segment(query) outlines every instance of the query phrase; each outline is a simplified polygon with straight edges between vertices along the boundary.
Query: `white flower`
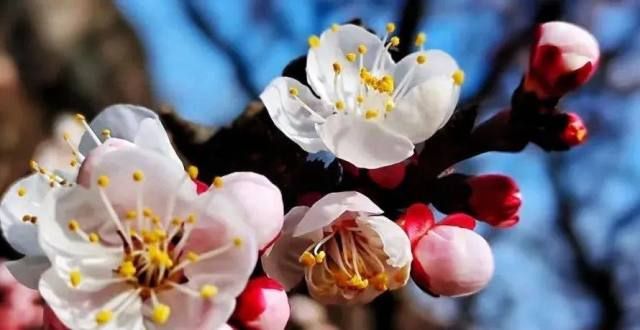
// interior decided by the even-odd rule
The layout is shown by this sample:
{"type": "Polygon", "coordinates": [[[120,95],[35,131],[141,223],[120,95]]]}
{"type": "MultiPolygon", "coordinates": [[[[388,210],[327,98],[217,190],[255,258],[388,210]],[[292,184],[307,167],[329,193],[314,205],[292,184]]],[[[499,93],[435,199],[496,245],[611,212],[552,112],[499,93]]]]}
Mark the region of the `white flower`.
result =
{"type": "Polygon", "coordinates": [[[327,29],[320,37],[312,36],[309,40],[310,47],[306,64],[307,80],[312,90],[297,80],[285,77],[279,77],[272,81],[262,94],[261,98],[276,126],[287,136],[307,152],[330,151],[337,157],[363,168],[377,168],[400,162],[413,154],[414,144],[425,141],[447,122],[455,109],[464,75],[453,58],[441,50],[423,50],[425,35],[421,33],[415,41],[419,49],[395,64],[387,50],[399,43],[398,37],[388,38],[395,28],[393,24],[387,25],[387,33],[382,40],[361,27],[349,24],[327,29]]]}
{"type": "Polygon", "coordinates": [[[49,221],[43,221],[38,225],[40,245],[53,265],[42,275],[39,288],[43,297],[62,322],[72,329],[216,329],[225,323],[233,311],[236,296],[241,293],[257,261],[258,248],[252,232],[244,222],[246,212],[231,192],[227,192],[220,181],[198,196],[191,174],[177,167],[172,159],[145,148],[124,148],[105,153],[94,166],[88,186],[78,185],[50,194],[44,203],[51,214],[49,221]]]}
{"type": "Polygon", "coordinates": [[[76,116],[80,124],[87,128],[79,147],[74,146],[66,132],[63,137],[70,149],[69,159],[74,171],[70,172],[47,169],[34,161],[30,162],[33,174],[18,181],[11,186],[0,201],[0,222],[3,234],[14,249],[26,256],[22,259],[7,262],[7,267],[20,282],[28,287],[36,288],[41,273],[49,267],[49,263],[37,241],[37,224],[51,219],[51,211],[42,206],[44,199],[51,192],[60,189],[66,189],[91,171],[93,164],[107,151],[130,145],[127,141],[134,143],[138,146],[159,152],[173,160],[181,170],[182,165],[171,145],[157,115],[150,110],[141,107],[129,105],[115,105],[107,108],[96,117],[89,126],[82,115],[76,116]],[[93,148],[104,143],[105,147],[92,155],[93,148]]]}
{"type": "Polygon", "coordinates": [[[262,258],[262,264],[265,271],[269,276],[281,282],[287,290],[291,289],[304,277],[310,293],[319,302],[327,304],[344,303],[367,303],[386,290],[394,290],[405,285],[409,275],[410,265],[412,259],[409,239],[399,226],[384,216],[378,215],[383,212],[368,197],[356,192],[341,192],[326,195],[311,207],[295,207],[286,215],[282,235],[262,258]]]}

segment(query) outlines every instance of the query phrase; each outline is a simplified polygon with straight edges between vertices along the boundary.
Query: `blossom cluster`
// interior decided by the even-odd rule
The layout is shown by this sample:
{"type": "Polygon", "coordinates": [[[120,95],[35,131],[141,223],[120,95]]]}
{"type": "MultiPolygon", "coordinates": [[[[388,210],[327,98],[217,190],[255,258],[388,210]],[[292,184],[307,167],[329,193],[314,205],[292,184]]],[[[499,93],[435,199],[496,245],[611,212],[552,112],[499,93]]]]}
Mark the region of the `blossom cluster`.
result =
{"type": "MultiPolygon", "coordinates": [[[[0,202],[0,221],[4,237],[23,258],[5,263],[12,275],[25,286],[37,289],[45,302],[45,320],[52,329],[284,329],[290,316],[286,291],[304,291],[321,304],[365,304],[385,293],[403,288],[410,279],[429,295],[455,297],[473,294],[487,286],[493,274],[494,262],[489,242],[474,231],[477,219],[497,228],[510,228],[520,221],[521,193],[512,178],[497,174],[470,176],[444,168],[421,182],[431,183],[437,193],[417,203],[414,199],[397,209],[381,209],[380,195],[366,196],[373,189],[335,185],[329,192],[315,192],[292,198],[302,202],[285,212],[283,191],[265,175],[253,172],[236,172],[204,179],[197,166],[183,164],[157,114],[141,106],[115,105],[105,109],[89,123],[81,114],[75,117],[85,131],[77,145],[65,134],[72,171],[51,170],[32,160],[32,174],[12,184],[0,202]],[[429,203],[446,215],[438,222],[429,203]]],[[[443,50],[425,50],[426,34],[420,33],[414,41],[417,50],[395,63],[391,54],[400,41],[391,22],[382,38],[355,24],[334,25],[319,36],[310,36],[304,77],[278,77],[267,86],[260,97],[275,127],[308,153],[326,152],[338,159],[346,182],[365,179],[389,198],[409,185],[431,144],[453,121],[465,74],[453,58],[443,50]]],[[[599,54],[597,43],[586,31],[565,22],[543,24],[537,36],[528,71],[514,98],[514,109],[507,113],[510,120],[532,117],[527,112],[543,113],[541,104],[558,98],[586,82],[594,74],[599,54]]],[[[586,130],[577,114],[546,113],[564,119],[527,138],[541,146],[563,144],[570,147],[583,142],[586,130]]]]}

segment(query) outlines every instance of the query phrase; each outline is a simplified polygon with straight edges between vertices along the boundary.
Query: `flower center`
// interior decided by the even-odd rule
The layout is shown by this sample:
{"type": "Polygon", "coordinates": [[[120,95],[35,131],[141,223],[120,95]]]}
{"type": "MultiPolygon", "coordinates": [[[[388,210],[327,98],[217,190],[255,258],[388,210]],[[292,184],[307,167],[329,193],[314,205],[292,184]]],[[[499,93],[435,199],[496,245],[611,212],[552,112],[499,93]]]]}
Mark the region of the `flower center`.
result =
{"type": "Polygon", "coordinates": [[[328,294],[336,288],[348,293],[355,293],[363,291],[371,285],[377,290],[384,291],[388,289],[387,285],[389,280],[384,263],[386,256],[381,247],[375,246],[353,219],[341,221],[333,225],[329,231],[325,231],[325,238],[307,248],[299,257],[299,262],[305,266],[305,277],[308,284],[318,292],[328,294]]]}

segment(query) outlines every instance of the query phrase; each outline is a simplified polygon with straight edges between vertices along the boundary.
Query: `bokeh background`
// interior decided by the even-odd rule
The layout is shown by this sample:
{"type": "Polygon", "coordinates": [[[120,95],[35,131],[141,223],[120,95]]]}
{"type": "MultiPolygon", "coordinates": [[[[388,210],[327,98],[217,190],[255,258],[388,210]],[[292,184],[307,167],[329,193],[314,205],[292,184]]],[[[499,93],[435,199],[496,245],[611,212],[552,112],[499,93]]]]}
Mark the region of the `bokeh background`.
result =
{"type": "MultiPolygon", "coordinates": [[[[263,0],[120,0],[115,2],[92,0],[0,0],[0,192],[15,179],[27,173],[29,159],[66,164],[58,158],[62,131],[72,129],[65,114],[76,112],[91,114],[115,102],[136,103],[156,108],[169,104],[185,118],[211,128],[225,125],[239,115],[288,62],[306,51],[308,35],[319,33],[333,22],[344,22],[360,16],[371,28],[381,30],[389,20],[401,26],[414,25],[428,34],[428,48],[441,48],[451,53],[467,73],[462,103],[481,102],[484,116],[507,105],[512,91],[518,84],[526,64],[531,33],[537,22],[560,19],[583,25],[597,36],[603,52],[599,72],[587,86],[563,99],[561,107],[580,113],[590,129],[589,143],[566,153],[546,153],[532,145],[519,154],[487,154],[459,166],[467,173],[503,172],[516,178],[525,197],[520,224],[511,230],[480,229],[494,249],[497,273],[489,286],[479,294],[463,299],[431,298],[412,286],[398,294],[397,305],[388,310],[379,306],[327,310],[302,297],[293,297],[293,329],[367,329],[392,327],[403,329],[640,329],[640,88],[640,3],[636,0],[519,0],[319,0],[315,1],[263,0]]],[[[20,299],[10,278],[0,281],[0,330],[16,325],[28,330],[39,325],[23,313],[38,307],[38,298],[20,299]]],[[[5,244],[0,251],[5,258],[17,257],[5,244]]]]}

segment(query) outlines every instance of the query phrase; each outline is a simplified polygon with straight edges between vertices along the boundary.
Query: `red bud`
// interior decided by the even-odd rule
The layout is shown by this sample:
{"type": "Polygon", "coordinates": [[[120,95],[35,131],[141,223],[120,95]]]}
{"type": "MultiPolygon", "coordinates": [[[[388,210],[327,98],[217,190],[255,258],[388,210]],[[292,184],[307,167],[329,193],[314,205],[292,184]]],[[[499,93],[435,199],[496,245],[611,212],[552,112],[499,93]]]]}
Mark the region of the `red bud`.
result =
{"type": "Polygon", "coordinates": [[[518,187],[514,180],[509,177],[502,175],[482,175],[468,178],[468,183],[471,189],[471,195],[469,199],[469,206],[473,216],[494,226],[502,228],[510,227],[516,224],[519,220],[518,212],[521,205],[521,195],[518,187]]]}
{"type": "Polygon", "coordinates": [[[368,170],[368,174],[369,178],[379,186],[386,189],[394,189],[398,187],[403,181],[405,177],[406,171],[406,165],[404,161],[399,163],[395,164],[376,169],[372,169],[368,170]]]}
{"type": "Polygon", "coordinates": [[[579,145],[585,142],[587,137],[587,129],[582,120],[577,114],[573,113],[567,113],[567,123],[564,129],[561,134],[561,140],[569,146],[574,146],[579,145]]]}
{"type": "Polygon", "coordinates": [[[412,244],[412,245],[421,237],[425,235],[430,228],[432,228],[435,222],[433,214],[427,205],[419,203],[417,203],[410,206],[399,220],[399,224],[407,234],[412,244]]]}
{"type": "Polygon", "coordinates": [[[237,304],[232,317],[232,324],[238,324],[242,329],[263,330],[279,330],[284,329],[289,318],[290,313],[290,309],[286,293],[281,284],[274,280],[265,276],[261,276],[250,280],[242,293],[237,299],[237,304]]]}

